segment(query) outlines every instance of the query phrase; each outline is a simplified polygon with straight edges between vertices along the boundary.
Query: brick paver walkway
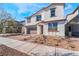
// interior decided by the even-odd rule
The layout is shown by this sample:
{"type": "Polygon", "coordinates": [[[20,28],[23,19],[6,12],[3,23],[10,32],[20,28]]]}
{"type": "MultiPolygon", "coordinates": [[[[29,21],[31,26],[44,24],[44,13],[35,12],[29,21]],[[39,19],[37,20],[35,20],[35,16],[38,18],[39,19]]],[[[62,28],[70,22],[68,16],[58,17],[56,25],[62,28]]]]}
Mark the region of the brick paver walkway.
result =
{"type": "Polygon", "coordinates": [[[0,44],[1,44],[5,45],[9,47],[17,50],[20,51],[29,55],[42,56],[46,56],[50,55],[48,56],[61,55],[69,55],[67,56],[72,55],[77,55],[75,56],[79,55],[79,51],[73,51],[59,48],[57,48],[49,46],[38,44],[37,43],[25,42],[12,39],[0,37],[0,44]]]}

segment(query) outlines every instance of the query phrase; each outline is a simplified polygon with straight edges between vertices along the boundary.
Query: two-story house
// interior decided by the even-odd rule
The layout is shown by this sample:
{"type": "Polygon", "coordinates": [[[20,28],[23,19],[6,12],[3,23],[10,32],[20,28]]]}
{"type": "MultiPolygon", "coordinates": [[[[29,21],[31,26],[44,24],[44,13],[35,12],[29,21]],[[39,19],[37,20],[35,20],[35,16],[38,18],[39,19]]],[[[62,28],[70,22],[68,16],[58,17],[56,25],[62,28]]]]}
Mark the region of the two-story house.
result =
{"type": "MultiPolygon", "coordinates": [[[[27,34],[41,34],[46,35],[59,36],[63,36],[67,35],[66,31],[67,33],[68,31],[68,35],[69,34],[71,31],[69,33],[69,30],[67,30],[71,27],[68,26],[68,22],[69,24],[72,18],[73,19],[75,16],[71,14],[69,14],[66,18],[64,15],[64,5],[66,4],[62,3],[55,3],[51,4],[48,6],[40,10],[34,14],[29,17],[27,17],[27,20],[25,22],[24,29],[24,33],[27,34]]],[[[76,12],[75,10],[73,14],[76,12]]]]}

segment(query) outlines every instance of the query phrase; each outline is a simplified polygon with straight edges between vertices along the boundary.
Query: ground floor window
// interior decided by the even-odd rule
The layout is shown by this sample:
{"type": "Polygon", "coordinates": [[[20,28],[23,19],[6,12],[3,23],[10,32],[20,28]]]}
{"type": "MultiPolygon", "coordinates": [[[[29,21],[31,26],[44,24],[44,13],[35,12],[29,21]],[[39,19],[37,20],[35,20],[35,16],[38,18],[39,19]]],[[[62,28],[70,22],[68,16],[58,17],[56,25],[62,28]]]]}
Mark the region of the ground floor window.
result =
{"type": "Polygon", "coordinates": [[[57,31],[57,29],[58,23],[56,22],[50,22],[52,23],[48,23],[48,31],[57,31]]]}

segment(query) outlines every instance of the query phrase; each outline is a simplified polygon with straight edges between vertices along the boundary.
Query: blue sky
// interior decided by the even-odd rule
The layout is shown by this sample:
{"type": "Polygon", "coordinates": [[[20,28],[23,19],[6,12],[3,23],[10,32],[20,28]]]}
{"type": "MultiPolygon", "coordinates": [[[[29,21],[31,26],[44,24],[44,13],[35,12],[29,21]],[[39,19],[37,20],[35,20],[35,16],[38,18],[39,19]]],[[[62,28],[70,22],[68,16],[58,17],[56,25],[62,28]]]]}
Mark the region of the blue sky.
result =
{"type": "MultiPolygon", "coordinates": [[[[3,6],[2,7],[6,10],[7,10],[7,12],[11,14],[16,20],[21,21],[26,19],[23,18],[31,15],[44,7],[48,6],[50,4],[48,3],[5,3],[1,5],[3,6]]],[[[66,3],[65,6],[64,11],[64,15],[66,15],[74,11],[75,9],[75,7],[76,9],[79,4],[77,3],[66,3]]]]}

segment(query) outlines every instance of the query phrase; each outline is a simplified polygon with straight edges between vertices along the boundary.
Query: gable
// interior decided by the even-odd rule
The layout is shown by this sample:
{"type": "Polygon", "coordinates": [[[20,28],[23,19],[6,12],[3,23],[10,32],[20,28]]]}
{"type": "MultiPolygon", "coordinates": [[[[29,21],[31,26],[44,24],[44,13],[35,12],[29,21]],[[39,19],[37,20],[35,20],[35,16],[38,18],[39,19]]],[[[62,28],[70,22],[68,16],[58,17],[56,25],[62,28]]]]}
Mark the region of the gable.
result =
{"type": "Polygon", "coordinates": [[[39,14],[46,10],[50,9],[51,8],[56,8],[56,6],[62,6],[63,5],[64,6],[66,4],[62,3],[53,3],[49,5],[50,6],[45,7],[33,14],[34,15],[29,16],[31,19],[31,17],[39,14]]]}

